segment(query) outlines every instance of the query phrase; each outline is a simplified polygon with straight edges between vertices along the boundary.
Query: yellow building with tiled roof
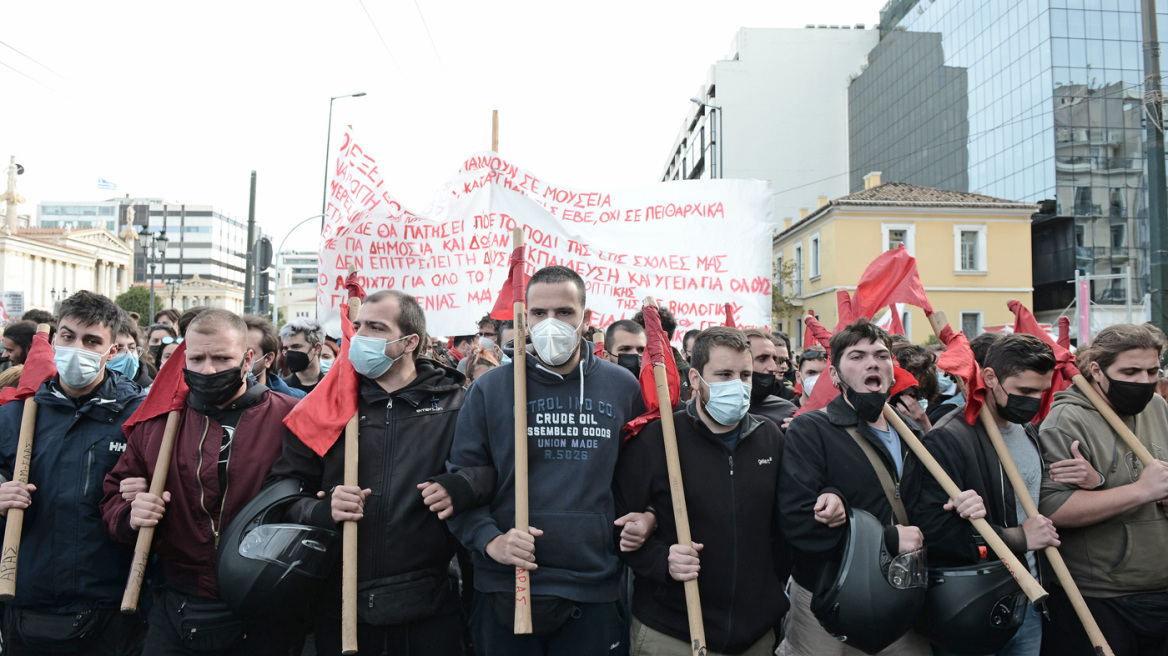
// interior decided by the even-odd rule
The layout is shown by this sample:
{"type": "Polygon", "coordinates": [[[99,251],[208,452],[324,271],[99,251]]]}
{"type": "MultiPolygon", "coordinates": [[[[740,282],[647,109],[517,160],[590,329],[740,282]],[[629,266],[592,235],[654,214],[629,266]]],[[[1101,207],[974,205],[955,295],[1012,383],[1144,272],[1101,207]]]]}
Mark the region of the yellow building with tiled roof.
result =
{"type": "MultiPolygon", "coordinates": [[[[881,184],[879,172],[865,177],[865,189],[832,201],[820,196],[820,206],[793,224],[790,220],[772,242],[778,271],[785,267],[793,273],[778,289],[796,308],[787,316],[775,317],[775,324],[788,333],[796,346],[802,346],[803,318],[812,309],[829,330],[838,322],[837,290],[844,289],[853,294],[864,269],[880,254],[901,244],[916,258],[921,279],[935,309],[944,312],[952,325],[973,338],[986,325],[1012,323],[1013,317],[1005,305],[1012,298],[1032,306],[1031,239],[1031,216],[1039,209],[1036,205],[963,192],[956,192],[895,182],[881,184]]],[[[909,340],[922,344],[933,334],[921,309],[906,306],[904,321],[909,340]]]]}

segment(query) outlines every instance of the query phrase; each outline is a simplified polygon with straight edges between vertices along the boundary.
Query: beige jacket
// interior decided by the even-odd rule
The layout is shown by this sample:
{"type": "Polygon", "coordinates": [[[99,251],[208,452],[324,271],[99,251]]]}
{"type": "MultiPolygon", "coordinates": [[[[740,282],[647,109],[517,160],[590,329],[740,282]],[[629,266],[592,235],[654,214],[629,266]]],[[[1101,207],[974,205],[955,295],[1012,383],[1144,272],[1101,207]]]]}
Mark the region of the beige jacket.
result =
{"type": "MultiPolygon", "coordinates": [[[[1168,519],[1157,503],[1147,503],[1088,527],[1058,529],[1061,542],[1060,552],[1082,593],[1091,597],[1109,597],[1146,592],[1168,591],[1168,567],[1163,559],[1168,550],[1168,519]]],[[[1079,452],[1106,478],[1100,490],[1133,484],[1144,467],[1090,402],[1076,389],[1056,393],[1050,413],[1040,426],[1040,443],[1045,464],[1041,490],[1040,513],[1050,517],[1079,487],[1053,482],[1049,476],[1049,464],[1071,458],[1071,443],[1076,440],[1080,441],[1079,452]]],[[[1140,415],[1122,418],[1157,459],[1168,461],[1168,404],[1157,394],[1140,415]]]]}

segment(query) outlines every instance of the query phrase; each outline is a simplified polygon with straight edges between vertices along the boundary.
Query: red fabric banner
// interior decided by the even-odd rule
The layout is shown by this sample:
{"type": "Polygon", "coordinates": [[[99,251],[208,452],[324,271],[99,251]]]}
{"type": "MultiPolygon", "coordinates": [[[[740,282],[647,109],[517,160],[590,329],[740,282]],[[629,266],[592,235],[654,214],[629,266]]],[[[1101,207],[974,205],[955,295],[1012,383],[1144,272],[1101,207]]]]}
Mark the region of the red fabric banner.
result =
{"type": "Polygon", "coordinates": [[[18,386],[14,388],[4,388],[0,393],[0,405],[16,400],[24,400],[33,396],[38,388],[45,382],[57,374],[54,362],[54,351],[48,340],[47,335],[39,332],[35,334],[20,375],[18,386]]]}
{"type": "MultiPolygon", "coordinates": [[[[1075,357],[1068,348],[1055,341],[1039,324],[1029,309],[1016,300],[1010,300],[1007,305],[1016,318],[1014,329],[1015,334],[1025,333],[1039,337],[1052,348],[1056,361],[1056,367],[1052,377],[1052,387],[1042,397],[1042,404],[1039,412],[1034,421],[1039,422],[1047,416],[1054,394],[1070,387],[1074,376],[1080,373],[1075,363],[1075,357]]],[[[1061,340],[1062,323],[1060,319],[1060,338],[1061,340]]]]}
{"type": "Polygon", "coordinates": [[[525,256],[525,247],[514,248],[510,257],[508,275],[504,280],[490,315],[492,319],[499,321],[514,319],[514,310],[513,306],[515,302],[524,300],[526,287],[529,277],[524,274],[525,256]]]}
{"type": "Polygon", "coordinates": [[[186,343],[184,341],[163,365],[149,390],[146,398],[122,427],[127,438],[135,425],[173,411],[182,411],[186,406],[186,399],[189,392],[184,377],[186,343]]]}
{"type": "Polygon", "coordinates": [[[624,441],[632,438],[646,425],[660,418],[661,413],[653,364],[664,364],[668,386],[670,406],[669,411],[676,406],[680,398],[680,376],[666,336],[663,329],[656,305],[646,304],[642,307],[647,336],[647,345],[639,380],[644,401],[647,409],[645,413],[626,424],[622,431],[624,441]]]}

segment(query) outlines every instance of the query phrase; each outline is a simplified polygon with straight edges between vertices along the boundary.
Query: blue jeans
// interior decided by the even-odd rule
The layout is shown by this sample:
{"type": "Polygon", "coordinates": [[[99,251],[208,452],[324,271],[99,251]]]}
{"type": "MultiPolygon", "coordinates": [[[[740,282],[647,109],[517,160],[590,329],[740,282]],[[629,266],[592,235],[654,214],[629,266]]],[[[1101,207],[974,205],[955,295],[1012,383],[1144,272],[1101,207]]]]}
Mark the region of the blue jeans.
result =
{"type": "MultiPolygon", "coordinates": [[[[1028,603],[1023,622],[1014,636],[995,656],[1039,656],[1042,640],[1042,616],[1037,605],[1028,603]]],[[[933,651],[935,656],[955,656],[953,653],[934,646],[933,651]]]]}

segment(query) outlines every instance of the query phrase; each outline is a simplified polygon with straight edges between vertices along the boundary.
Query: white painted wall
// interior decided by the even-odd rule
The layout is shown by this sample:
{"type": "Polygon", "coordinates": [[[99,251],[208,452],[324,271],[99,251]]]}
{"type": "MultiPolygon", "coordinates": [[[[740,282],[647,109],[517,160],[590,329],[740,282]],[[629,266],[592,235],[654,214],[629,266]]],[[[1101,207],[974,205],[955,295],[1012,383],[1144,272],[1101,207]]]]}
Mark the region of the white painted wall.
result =
{"type": "MultiPolygon", "coordinates": [[[[797,218],[800,206],[814,210],[818,194],[833,199],[848,194],[848,77],[859,73],[869,52],[878,44],[878,29],[793,29],[741,28],[732,45],[730,59],[716,62],[702,91],[714,83],[714,97],[708,101],[723,108],[723,178],[770,179],[777,193],[774,197],[774,221],[780,226],[784,217],[797,218]]],[[[695,104],[683,125],[687,125],[698,110],[695,104]]]]}

